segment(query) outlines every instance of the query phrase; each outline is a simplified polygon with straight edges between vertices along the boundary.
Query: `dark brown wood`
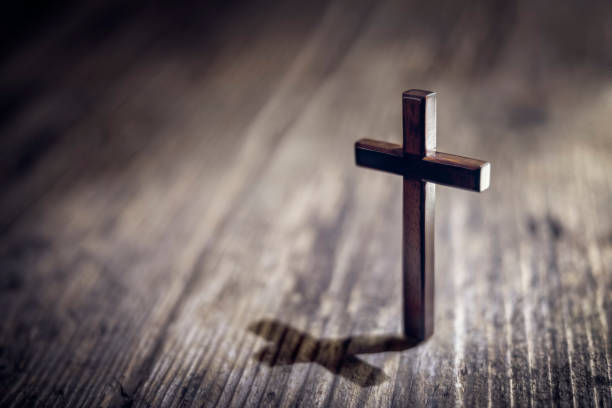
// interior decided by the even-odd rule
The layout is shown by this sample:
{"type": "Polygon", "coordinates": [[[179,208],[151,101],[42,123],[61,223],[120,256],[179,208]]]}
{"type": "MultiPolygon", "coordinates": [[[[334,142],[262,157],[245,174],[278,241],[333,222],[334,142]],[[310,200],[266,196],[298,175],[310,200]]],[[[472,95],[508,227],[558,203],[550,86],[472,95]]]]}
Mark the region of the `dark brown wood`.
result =
{"type": "MultiPolygon", "coordinates": [[[[403,296],[403,319],[404,335],[422,340],[426,339],[433,334],[434,312],[433,298],[434,294],[434,235],[435,185],[431,183],[404,176],[403,183],[403,238],[402,242],[403,296]]],[[[424,157],[436,149],[436,94],[428,91],[412,90],[404,93],[402,98],[403,106],[403,153],[424,157]]]]}
{"type": "Polygon", "coordinates": [[[423,341],[433,334],[434,314],[434,266],[435,262],[434,247],[435,183],[481,192],[489,188],[490,178],[490,164],[480,160],[436,152],[436,93],[417,89],[403,92],[402,100],[403,128],[403,146],[386,142],[364,139],[355,143],[355,157],[357,165],[398,174],[403,176],[403,322],[404,335],[423,341]]]}
{"type": "Polygon", "coordinates": [[[355,143],[355,151],[356,163],[360,166],[397,174],[408,178],[435,183],[478,192],[482,192],[489,187],[490,179],[490,163],[479,160],[435,151],[424,157],[402,153],[402,146],[397,144],[366,139],[362,139],[355,143]]]}

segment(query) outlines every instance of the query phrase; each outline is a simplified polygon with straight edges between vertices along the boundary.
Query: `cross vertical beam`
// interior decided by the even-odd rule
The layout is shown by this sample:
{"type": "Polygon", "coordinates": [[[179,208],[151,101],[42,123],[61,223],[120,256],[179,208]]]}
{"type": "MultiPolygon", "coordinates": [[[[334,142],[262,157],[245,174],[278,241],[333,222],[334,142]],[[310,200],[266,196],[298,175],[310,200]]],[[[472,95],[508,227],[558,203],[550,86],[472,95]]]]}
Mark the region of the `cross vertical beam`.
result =
{"type": "MultiPolygon", "coordinates": [[[[405,335],[422,341],[432,335],[434,319],[434,235],[435,184],[404,175],[403,180],[403,327],[405,335]]],[[[411,90],[403,93],[403,153],[423,157],[436,153],[436,93],[419,90],[411,90]]]]}
{"type": "Polygon", "coordinates": [[[436,151],[436,94],[429,91],[411,90],[403,93],[403,146],[387,142],[368,139],[361,139],[355,143],[355,159],[357,165],[403,176],[403,294],[403,334],[417,340],[425,340],[433,334],[434,316],[434,233],[435,183],[477,192],[485,191],[490,186],[490,163],[478,159],[468,158],[436,151]]]}

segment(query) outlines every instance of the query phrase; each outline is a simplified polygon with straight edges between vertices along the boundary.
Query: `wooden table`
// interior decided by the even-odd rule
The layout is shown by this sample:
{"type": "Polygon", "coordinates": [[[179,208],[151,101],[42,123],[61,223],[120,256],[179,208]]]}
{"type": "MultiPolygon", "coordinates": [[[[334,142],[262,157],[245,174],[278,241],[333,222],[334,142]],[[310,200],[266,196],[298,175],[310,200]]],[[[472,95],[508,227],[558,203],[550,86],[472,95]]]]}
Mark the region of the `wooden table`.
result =
{"type": "Polygon", "coordinates": [[[76,5],[55,16],[52,24],[8,55],[0,68],[1,109],[0,284],[0,405],[5,406],[361,406],[482,405],[505,406],[612,406],[612,48],[610,3],[490,2],[319,1],[222,4],[160,6],[108,1],[76,5]],[[401,180],[354,166],[353,142],[363,136],[401,143],[401,92],[410,88],[432,89],[438,93],[438,149],[492,161],[492,188],[482,195],[437,188],[435,334],[426,344],[407,348],[395,341],[401,325],[401,180]]]}

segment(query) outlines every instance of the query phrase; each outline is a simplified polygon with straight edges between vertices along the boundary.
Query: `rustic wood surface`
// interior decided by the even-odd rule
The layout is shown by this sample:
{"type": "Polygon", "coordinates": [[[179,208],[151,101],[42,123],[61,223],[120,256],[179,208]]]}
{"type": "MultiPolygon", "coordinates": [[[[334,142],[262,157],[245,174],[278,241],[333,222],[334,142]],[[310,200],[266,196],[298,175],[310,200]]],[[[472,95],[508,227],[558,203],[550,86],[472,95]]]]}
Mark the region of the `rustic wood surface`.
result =
{"type": "Polygon", "coordinates": [[[82,2],[53,17],[55,22],[4,57],[0,67],[1,193],[0,198],[0,406],[457,406],[612,406],[612,39],[610,2],[494,1],[313,1],[163,5],[112,1],[82,2]],[[438,150],[492,161],[492,187],[482,194],[437,187],[435,334],[417,347],[396,337],[401,331],[401,179],[354,166],[353,142],[364,137],[401,143],[401,91],[412,88],[433,89],[438,95],[438,150]]]}

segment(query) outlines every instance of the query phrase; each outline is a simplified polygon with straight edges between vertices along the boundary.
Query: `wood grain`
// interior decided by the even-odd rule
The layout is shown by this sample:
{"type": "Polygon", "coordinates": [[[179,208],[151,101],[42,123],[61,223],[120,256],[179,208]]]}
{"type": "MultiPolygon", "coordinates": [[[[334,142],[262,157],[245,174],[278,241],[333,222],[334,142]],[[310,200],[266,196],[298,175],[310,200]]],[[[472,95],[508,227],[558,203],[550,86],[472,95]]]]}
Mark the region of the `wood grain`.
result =
{"type": "Polygon", "coordinates": [[[0,259],[0,406],[612,406],[612,272],[612,121],[611,32],[612,9],[607,2],[568,3],[562,7],[541,1],[411,2],[337,1],[179,4],[171,5],[98,1],[73,6],[1,62],[0,259]],[[441,187],[437,189],[435,335],[418,347],[399,340],[401,300],[401,188],[395,177],[354,167],[353,141],[370,136],[397,143],[402,140],[398,92],[411,87],[435,89],[438,95],[438,150],[488,159],[495,165],[495,183],[484,196],[441,187]]]}

